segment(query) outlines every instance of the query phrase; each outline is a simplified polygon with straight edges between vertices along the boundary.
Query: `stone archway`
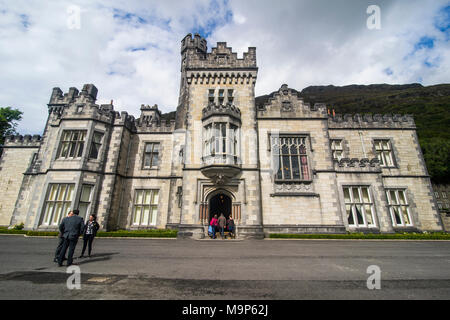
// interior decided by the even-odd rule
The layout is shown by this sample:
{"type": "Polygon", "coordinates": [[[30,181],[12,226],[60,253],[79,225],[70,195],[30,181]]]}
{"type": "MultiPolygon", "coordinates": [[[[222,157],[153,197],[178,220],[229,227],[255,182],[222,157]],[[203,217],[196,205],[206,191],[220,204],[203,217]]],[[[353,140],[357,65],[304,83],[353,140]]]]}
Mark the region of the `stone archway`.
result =
{"type": "Polygon", "coordinates": [[[229,196],[224,193],[218,193],[210,197],[208,205],[209,207],[209,214],[208,221],[210,221],[212,217],[213,217],[216,213],[218,218],[222,212],[227,219],[228,219],[232,212],[232,200],[229,196]]]}

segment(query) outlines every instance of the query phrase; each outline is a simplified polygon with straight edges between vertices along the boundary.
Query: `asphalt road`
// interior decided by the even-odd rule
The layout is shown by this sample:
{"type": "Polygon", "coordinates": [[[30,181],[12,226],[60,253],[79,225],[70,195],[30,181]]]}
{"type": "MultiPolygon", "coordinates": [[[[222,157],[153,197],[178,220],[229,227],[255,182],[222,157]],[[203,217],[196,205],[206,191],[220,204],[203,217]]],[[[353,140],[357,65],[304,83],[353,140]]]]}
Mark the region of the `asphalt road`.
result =
{"type": "MultiPolygon", "coordinates": [[[[81,290],[68,290],[66,282],[70,275],[66,273],[66,267],[58,267],[52,262],[57,238],[27,238],[22,236],[0,235],[0,299],[205,299],[209,300],[220,299],[272,299],[450,299],[450,242],[440,241],[383,241],[341,240],[304,240],[206,241],[162,239],[94,239],[93,257],[75,260],[81,271],[81,290]],[[381,289],[369,290],[366,283],[369,276],[366,269],[372,265],[378,266],[381,271],[381,289]]],[[[79,241],[75,257],[80,254],[82,241],[79,241]]]]}

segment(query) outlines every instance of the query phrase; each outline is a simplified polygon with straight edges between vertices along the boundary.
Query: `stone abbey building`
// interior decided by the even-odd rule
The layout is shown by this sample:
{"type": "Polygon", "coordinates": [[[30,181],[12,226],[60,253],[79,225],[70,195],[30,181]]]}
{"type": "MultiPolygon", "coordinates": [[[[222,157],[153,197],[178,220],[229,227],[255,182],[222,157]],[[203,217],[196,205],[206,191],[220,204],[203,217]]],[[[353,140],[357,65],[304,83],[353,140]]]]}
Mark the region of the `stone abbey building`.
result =
{"type": "Polygon", "coordinates": [[[406,115],[333,115],[324,104],[311,105],[303,101],[297,91],[285,85],[265,98],[255,99],[255,87],[258,71],[255,48],[251,46],[241,59],[222,41],[208,53],[206,40],[199,36],[189,34],[181,41],[181,84],[176,119],[167,121],[156,106],[142,105],[139,117],[116,111],[112,104],[96,104],[97,88],[91,84],[84,85],[81,91],[71,87],[65,94],[58,88],[53,89],[48,106],[48,119],[42,136],[13,136],[6,139],[0,164],[0,225],[12,226],[24,222],[25,229],[54,230],[70,209],[79,209],[83,218],[94,212],[103,230],[161,228],[177,228],[181,237],[203,238],[207,233],[207,226],[212,214],[232,215],[236,221],[238,238],[261,238],[271,233],[342,233],[355,231],[391,233],[401,231],[442,231],[443,227],[419,144],[413,117],[406,115]]]}

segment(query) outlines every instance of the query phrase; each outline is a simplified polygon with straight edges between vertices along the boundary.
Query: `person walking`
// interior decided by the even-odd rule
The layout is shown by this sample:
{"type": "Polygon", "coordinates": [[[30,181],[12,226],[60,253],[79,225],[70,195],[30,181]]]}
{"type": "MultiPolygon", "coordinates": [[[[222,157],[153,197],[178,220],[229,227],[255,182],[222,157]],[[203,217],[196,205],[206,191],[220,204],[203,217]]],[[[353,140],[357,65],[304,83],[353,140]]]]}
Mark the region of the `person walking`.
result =
{"type": "Polygon", "coordinates": [[[67,249],[69,249],[68,253],[67,262],[67,266],[73,265],[73,256],[78,240],[79,236],[83,233],[84,225],[83,218],[79,217],[79,210],[72,210],[73,215],[64,218],[60,224],[59,229],[64,239],[64,243],[58,258],[58,265],[62,266],[63,259],[66,253],[67,249]]]}
{"type": "Polygon", "coordinates": [[[228,231],[229,231],[231,236],[234,238],[235,238],[235,227],[234,220],[230,214],[229,220],[228,218],[227,225],[228,231]]]}
{"type": "MultiPolygon", "coordinates": [[[[64,243],[64,240],[63,235],[59,230],[58,240],[58,244],[55,253],[54,262],[58,262],[58,258],[64,243]]],[[[70,211],[67,216],[69,217],[69,216],[73,215],[72,211],[70,211]]],[[[64,257],[63,256],[63,261],[66,260],[68,260],[64,257]]]]}
{"type": "Polygon", "coordinates": [[[99,225],[96,221],[96,216],[95,214],[91,214],[88,221],[86,223],[84,227],[83,236],[83,245],[82,252],[79,258],[83,258],[87,245],[88,247],[88,257],[92,256],[91,255],[92,247],[92,243],[95,237],[100,226],[99,225]]]}
{"type": "Polygon", "coordinates": [[[218,224],[222,239],[224,238],[224,229],[226,226],[226,219],[223,214],[222,212],[220,216],[218,219],[218,224]]]}
{"type": "Polygon", "coordinates": [[[210,222],[210,226],[212,227],[212,234],[214,240],[216,237],[216,229],[218,225],[218,223],[217,214],[215,214],[213,218],[212,218],[210,222]]]}

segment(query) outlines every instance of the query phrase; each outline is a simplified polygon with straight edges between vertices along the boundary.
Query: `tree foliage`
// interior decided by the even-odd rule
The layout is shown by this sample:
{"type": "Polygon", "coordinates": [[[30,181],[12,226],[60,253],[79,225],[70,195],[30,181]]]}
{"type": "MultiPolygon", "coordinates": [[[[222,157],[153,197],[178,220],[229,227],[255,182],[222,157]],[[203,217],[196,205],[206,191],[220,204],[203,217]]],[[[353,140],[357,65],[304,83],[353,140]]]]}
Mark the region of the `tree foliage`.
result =
{"type": "Polygon", "coordinates": [[[3,144],[6,136],[16,134],[17,121],[21,121],[23,112],[17,109],[13,109],[10,107],[1,107],[0,110],[0,145],[3,144]]]}

